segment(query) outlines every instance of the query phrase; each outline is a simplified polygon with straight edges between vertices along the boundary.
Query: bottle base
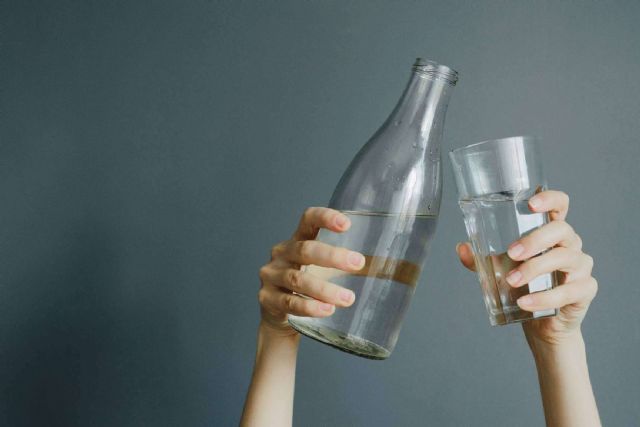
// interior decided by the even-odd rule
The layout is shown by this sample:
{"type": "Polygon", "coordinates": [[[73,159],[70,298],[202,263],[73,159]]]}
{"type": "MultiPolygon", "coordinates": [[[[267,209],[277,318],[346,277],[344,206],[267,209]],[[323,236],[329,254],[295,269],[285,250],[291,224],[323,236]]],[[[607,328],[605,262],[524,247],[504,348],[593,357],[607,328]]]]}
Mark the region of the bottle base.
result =
{"type": "Polygon", "coordinates": [[[334,330],[325,326],[305,324],[289,318],[288,323],[298,332],[308,337],[347,353],[372,360],[385,360],[391,355],[390,351],[370,341],[334,330]]]}

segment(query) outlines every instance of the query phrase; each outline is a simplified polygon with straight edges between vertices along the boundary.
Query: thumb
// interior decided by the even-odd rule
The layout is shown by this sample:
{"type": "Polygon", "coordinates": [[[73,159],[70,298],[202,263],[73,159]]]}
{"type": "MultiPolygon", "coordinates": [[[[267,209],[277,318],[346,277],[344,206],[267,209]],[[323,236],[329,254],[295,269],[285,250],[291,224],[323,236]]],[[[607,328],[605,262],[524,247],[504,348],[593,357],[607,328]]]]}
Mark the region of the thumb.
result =
{"type": "Polygon", "coordinates": [[[476,271],[475,262],[473,257],[473,253],[470,245],[467,241],[463,243],[458,243],[456,246],[456,251],[459,257],[462,264],[468,269],[472,271],[476,271]]]}

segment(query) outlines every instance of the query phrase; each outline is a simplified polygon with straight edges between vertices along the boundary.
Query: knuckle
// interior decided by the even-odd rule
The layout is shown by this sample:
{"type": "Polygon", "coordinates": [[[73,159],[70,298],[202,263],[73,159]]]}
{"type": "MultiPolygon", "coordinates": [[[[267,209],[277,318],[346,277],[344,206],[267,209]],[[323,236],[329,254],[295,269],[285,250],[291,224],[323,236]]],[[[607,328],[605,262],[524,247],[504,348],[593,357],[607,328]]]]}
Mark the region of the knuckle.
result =
{"type": "Polygon", "coordinates": [[[556,269],[570,265],[573,258],[575,258],[578,253],[568,248],[558,246],[554,248],[550,251],[551,256],[555,258],[551,262],[556,269]]]}
{"type": "Polygon", "coordinates": [[[540,241],[545,238],[545,234],[546,236],[549,231],[548,227],[552,224],[545,224],[527,234],[522,236],[517,240],[520,244],[524,246],[526,250],[530,249],[534,246],[540,241]]]}
{"type": "Polygon", "coordinates": [[[301,314],[308,315],[313,315],[315,310],[313,309],[316,307],[316,303],[314,301],[310,300],[304,300],[302,302],[299,310],[301,314]]]}
{"type": "Polygon", "coordinates": [[[335,212],[334,211],[330,209],[324,208],[321,215],[321,219],[323,224],[326,225],[331,223],[334,216],[335,216],[335,212]]]}
{"type": "Polygon", "coordinates": [[[308,240],[300,242],[299,243],[297,249],[298,256],[303,260],[307,260],[311,258],[313,250],[313,242],[308,240]]]}
{"type": "Polygon", "coordinates": [[[304,272],[300,270],[291,269],[288,273],[288,278],[287,280],[290,286],[291,290],[297,291],[301,289],[304,279],[304,272]]]}
{"type": "Polygon", "coordinates": [[[317,209],[314,207],[307,207],[303,212],[302,216],[301,217],[303,221],[303,222],[308,223],[310,222],[314,214],[314,211],[317,209]]]}
{"type": "Polygon", "coordinates": [[[338,267],[336,266],[341,266],[346,263],[346,250],[341,249],[339,248],[331,247],[329,250],[329,259],[332,265],[338,267]]]}
{"type": "Polygon", "coordinates": [[[287,312],[292,312],[296,309],[296,304],[294,296],[291,294],[285,294],[283,301],[284,308],[285,308],[287,312]]]}
{"type": "Polygon", "coordinates": [[[272,261],[278,258],[283,254],[285,246],[284,242],[280,242],[272,247],[271,252],[271,259],[272,261]]]}
{"type": "Polygon", "coordinates": [[[567,304],[569,300],[570,296],[566,290],[567,289],[560,288],[559,287],[560,291],[555,293],[551,293],[549,299],[549,306],[554,308],[558,308],[563,306],[567,304]]]}
{"type": "Polygon", "coordinates": [[[575,243],[578,249],[581,249],[583,244],[582,238],[576,233],[574,239],[575,239],[575,243]]]}
{"type": "Polygon", "coordinates": [[[589,284],[591,292],[591,296],[592,298],[595,297],[598,291],[599,287],[598,282],[595,278],[591,277],[589,281],[589,284]]]}
{"type": "Polygon", "coordinates": [[[524,280],[527,280],[531,278],[537,270],[539,264],[543,261],[538,257],[534,257],[522,263],[514,269],[519,272],[524,280]]]}
{"type": "Polygon", "coordinates": [[[584,254],[585,260],[586,263],[589,269],[592,269],[594,265],[594,261],[593,257],[587,254],[584,254]]]}
{"type": "Polygon", "coordinates": [[[558,308],[571,304],[575,302],[577,298],[577,293],[575,288],[566,286],[559,286],[562,291],[558,297],[558,301],[555,307],[558,308]]]}
{"type": "Polygon", "coordinates": [[[542,235],[542,231],[539,229],[524,237],[520,238],[519,243],[524,248],[524,252],[518,256],[531,256],[529,254],[536,251],[537,243],[542,235]]]}
{"type": "Polygon", "coordinates": [[[535,306],[542,308],[556,308],[562,306],[566,296],[565,290],[560,287],[555,289],[545,291],[529,293],[531,294],[536,302],[535,306]]]}
{"type": "Polygon", "coordinates": [[[259,273],[258,275],[261,281],[266,281],[269,271],[269,269],[266,264],[265,266],[263,266],[259,269],[259,273]]]}
{"type": "Polygon", "coordinates": [[[258,291],[258,300],[260,304],[264,306],[266,304],[267,298],[267,291],[263,288],[258,291]]]}
{"type": "Polygon", "coordinates": [[[576,234],[572,226],[564,220],[557,220],[553,222],[558,229],[560,235],[559,238],[567,243],[569,243],[574,239],[576,234]]]}
{"type": "Polygon", "coordinates": [[[554,260],[549,257],[542,256],[538,256],[529,259],[522,264],[519,268],[524,277],[525,277],[529,280],[533,280],[539,276],[546,273],[553,268],[554,260]]]}
{"type": "Polygon", "coordinates": [[[563,232],[568,233],[574,233],[572,226],[567,222],[564,220],[559,220],[555,221],[557,227],[561,228],[563,232]]]}
{"type": "Polygon", "coordinates": [[[323,281],[318,282],[320,283],[315,283],[314,286],[314,293],[317,294],[318,298],[324,300],[326,300],[330,298],[331,294],[330,289],[328,283],[327,283],[323,281]]]}

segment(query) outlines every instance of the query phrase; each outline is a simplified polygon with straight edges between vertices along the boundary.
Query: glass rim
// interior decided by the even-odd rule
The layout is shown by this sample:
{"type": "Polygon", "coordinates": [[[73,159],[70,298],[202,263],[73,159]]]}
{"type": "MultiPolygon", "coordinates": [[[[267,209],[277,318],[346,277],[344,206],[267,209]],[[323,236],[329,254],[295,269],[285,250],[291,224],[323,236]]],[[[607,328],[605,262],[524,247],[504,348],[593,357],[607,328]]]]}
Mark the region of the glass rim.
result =
{"type": "Polygon", "coordinates": [[[485,140],[461,147],[449,150],[449,155],[456,155],[470,149],[475,148],[479,146],[486,145],[488,146],[493,144],[498,145],[509,143],[513,141],[520,141],[523,143],[539,143],[540,139],[539,137],[531,135],[517,135],[519,136],[514,136],[495,139],[491,139],[485,140]]]}

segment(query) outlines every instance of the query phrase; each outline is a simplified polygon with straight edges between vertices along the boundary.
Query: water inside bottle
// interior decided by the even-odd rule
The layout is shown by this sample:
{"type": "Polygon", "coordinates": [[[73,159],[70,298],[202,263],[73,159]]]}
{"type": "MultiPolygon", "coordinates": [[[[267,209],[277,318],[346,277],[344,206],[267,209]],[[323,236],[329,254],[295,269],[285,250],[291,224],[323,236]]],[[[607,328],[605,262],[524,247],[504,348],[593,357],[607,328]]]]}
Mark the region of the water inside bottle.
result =
{"type": "Polygon", "coordinates": [[[305,271],[353,291],[356,297],[353,306],[346,308],[337,308],[332,316],[325,318],[316,318],[289,316],[289,321],[293,327],[307,335],[345,351],[369,358],[384,359],[389,356],[398,338],[403,318],[419,279],[429,243],[435,230],[436,216],[402,215],[345,211],[352,224],[349,230],[343,233],[337,233],[322,229],[316,239],[332,245],[359,251],[365,255],[366,265],[361,271],[351,274],[338,270],[311,265],[306,267],[305,271]]]}

